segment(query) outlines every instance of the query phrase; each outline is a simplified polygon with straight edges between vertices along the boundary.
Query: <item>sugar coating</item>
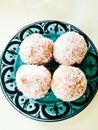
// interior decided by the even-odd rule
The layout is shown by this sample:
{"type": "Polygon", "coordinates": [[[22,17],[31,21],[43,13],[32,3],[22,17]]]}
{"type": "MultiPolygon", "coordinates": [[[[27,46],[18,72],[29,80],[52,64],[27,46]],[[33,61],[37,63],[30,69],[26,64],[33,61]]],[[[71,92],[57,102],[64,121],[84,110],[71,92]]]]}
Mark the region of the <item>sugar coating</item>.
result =
{"type": "Polygon", "coordinates": [[[85,40],[82,35],[79,34],[75,32],[66,32],[66,33],[61,35],[56,41],[54,45],[54,50],[53,54],[56,61],[61,64],[68,65],[74,65],[75,63],[80,64],[84,58],[87,52],[87,45],[85,40]]]}
{"type": "Polygon", "coordinates": [[[30,36],[26,37],[23,41],[20,46],[20,52],[19,50],[20,57],[22,61],[28,64],[36,64],[41,65],[47,63],[51,60],[53,52],[53,44],[52,40],[51,40],[48,38],[44,37],[40,34],[31,34],[30,36]]]}
{"type": "Polygon", "coordinates": [[[65,101],[72,101],[77,99],[83,95],[86,89],[87,85],[87,81],[84,73],[78,68],[70,66],[60,65],[56,71],[54,73],[51,85],[52,90],[57,98],[58,98],[65,101]]]}
{"type": "Polygon", "coordinates": [[[42,97],[45,96],[45,95],[48,91],[49,90],[51,85],[50,86],[51,82],[51,74],[48,70],[48,69],[41,65],[42,66],[32,65],[22,65],[17,71],[16,75],[16,79],[17,87],[23,94],[29,98],[37,99],[42,97]]]}

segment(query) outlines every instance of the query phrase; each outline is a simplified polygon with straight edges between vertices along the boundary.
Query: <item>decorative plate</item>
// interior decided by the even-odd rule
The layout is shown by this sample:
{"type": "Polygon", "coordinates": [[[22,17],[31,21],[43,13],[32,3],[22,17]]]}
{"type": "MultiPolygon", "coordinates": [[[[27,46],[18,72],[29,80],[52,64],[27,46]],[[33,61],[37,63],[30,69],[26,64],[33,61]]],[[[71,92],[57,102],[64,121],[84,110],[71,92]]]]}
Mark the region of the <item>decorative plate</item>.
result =
{"type": "MultiPolygon", "coordinates": [[[[47,20],[49,21],[43,21],[34,23],[23,28],[12,38],[6,47],[2,55],[1,62],[0,70],[1,76],[1,87],[4,93],[4,94],[8,100],[12,105],[15,108],[21,113],[26,116],[32,119],[35,119],[41,121],[49,121],[47,122],[54,121],[58,121],[70,118],[81,112],[84,108],[85,109],[92,100],[94,97],[97,91],[98,81],[98,54],[96,49],[94,45],[87,35],[85,34],[80,30],[74,26],[69,24],[57,21],[47,20]],[[54,41],[62,34],[67,32],[68,31],[72,31],[77,32],[83,36],[87,43],[88,49],[88,51],[85,58],[81,64],[76,66],[80,68],[85,74],[87,78],[87,87],[86,91],[82,97],[81,97],[77,100],[70,102],[65,102],[56,98],[52,92],[51,89],[44,98],[41,98],[37,100],[30,99],[24,96],[24,94],[19,91],[16,84],[15,77],[17,69],[23,64],[24,64],[21,60],[18,53],[19,51],[19,47],[22,41],[28,36],[33,33],[39,33],[53,40],[54,41]]],[[[46,64],[46,66],[53,74],[54,70],[58,67],[58,65],[53,59],[50,63],[46,64]]]]}

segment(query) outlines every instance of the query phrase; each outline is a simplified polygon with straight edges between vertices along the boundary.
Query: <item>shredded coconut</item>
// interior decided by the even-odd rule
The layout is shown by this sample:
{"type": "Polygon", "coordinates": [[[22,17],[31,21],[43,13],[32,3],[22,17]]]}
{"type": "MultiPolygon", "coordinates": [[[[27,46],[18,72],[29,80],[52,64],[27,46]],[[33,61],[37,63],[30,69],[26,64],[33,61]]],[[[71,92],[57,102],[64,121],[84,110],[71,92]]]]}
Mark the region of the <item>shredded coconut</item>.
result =
{"type": "Polygon", "coordinates": [[[54,53],[53,53],[55,60],[61,64],[67,65],[71,65],[76,64],[74,63],[80,64],[84,58],[87,52],[87,45],[82,35],[79,34],[75,32],[68,32],[64,34],[59,37],[56,41],[54,45],[54,53]]]}
{"type": "Polygon", "coordinates": [[[24,93],[24,95],[30,98],[36,99],[39,98],[43,97],[47,93],[50,88],[51,84],[50,86],[51,82],[51,74],[48,70],[48,69],[41,65],[42,66],[32,65],[22,65],[18,70],[16,74],[16,80],[17,86],[20,91],[24,93]]]}
{"type": "Polygon", "coordinates": [[[78,68],[70,66],[60,65],[59,67],[54,73],[51,86],[54,93],[57,97],[58,98],[62,99],[60,100],[68,101],[72,101],[82,96],[86,89],[87,83],[87,81],[84,73],[78,68]]]}
{"type": "Polygon", "coordinates": [[[31,64],[36,64],[41,65],[47,63],[51,60],[53,51],[53,44],[52,40],[51,40],[48,38],[46,38],[39,34],[33,34],[29,36],[24,39],[20,46],[20,52],[19,50],[20,57],[22,60],[23,61],[26,63],[31,64]]]}

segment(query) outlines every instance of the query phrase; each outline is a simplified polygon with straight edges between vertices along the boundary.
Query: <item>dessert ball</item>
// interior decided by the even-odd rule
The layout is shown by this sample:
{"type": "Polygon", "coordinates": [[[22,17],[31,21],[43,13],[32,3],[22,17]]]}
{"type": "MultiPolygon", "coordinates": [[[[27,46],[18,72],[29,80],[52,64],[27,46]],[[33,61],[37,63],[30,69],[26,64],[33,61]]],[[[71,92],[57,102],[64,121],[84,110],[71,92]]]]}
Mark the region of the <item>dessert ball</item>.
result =
{"type": "Polygon", "coordinates": [[[61,35],[56,41],[54,45],[54,50],[53,54],[56,61],[61,64],[68,65],[80,64],[84,58],[87,52],[87,46],[86,42],[83,37],[83,36],[75,32],[66,32],[66,33],[61,35]]]}
{"type": "Polygon", "coordinates": [[[52,40],[51,40],[48,38],[44,37],[40,34],[31,34],[30,36],[26,37],[23,41],[20,46],[20,50],[19,52],[21,60],[25,63],[30,64],[34,64],[41,65],[47,63],[51,60],[53,52],[53,44],[52,40]]]}
{"type": "Polygon", "coordinates": [[[66,102],[72,101],[77,99],[83,95],[86,89],[87,83],[87,81],[84,73],[78,68],[70,66],[60,65],[58,69],[54,72],[53,79],[51,85],[52,91],[53,91],[55,96],[60,99],[64,101],[68,101],[66,102]]]}
{"type": "Polygon", "coordinates": [[[16,79],[17,87],[23,94],[29,98],[37,99],[42,97],[46,95],[46,94],[50,88],[51,84],[51,73],[48,71],[49,70],[42,65],[41,66],[33,65],[22,65],[17,71],[16,75],[16,79]]]}

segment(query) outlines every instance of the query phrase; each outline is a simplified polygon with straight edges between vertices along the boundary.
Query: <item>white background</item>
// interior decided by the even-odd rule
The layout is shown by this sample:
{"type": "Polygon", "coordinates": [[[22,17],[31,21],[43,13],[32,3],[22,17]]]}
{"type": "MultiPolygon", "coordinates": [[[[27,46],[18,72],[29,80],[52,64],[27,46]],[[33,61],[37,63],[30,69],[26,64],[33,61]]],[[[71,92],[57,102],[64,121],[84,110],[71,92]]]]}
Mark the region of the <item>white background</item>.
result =
{"type": "MultiPolygon", "coordinates": [[[[6,45],[13,36],[23,27],[29,24],[37,21],[46,20],[57,20],[62,21],[73,24],[79,28],[88,35],[98,49],[98,1],[96,0],[5,0],[0,0],[0,55],[6,45]]],[[[26,117],[21,114],[11,106],[5,97],[1,89],[0,90],[0,130],[30,130],[48,130],[52,129],[61,130],[98,130],[98,92],[96,95],[93,100],[87,108],[80,113],[74,117],[67,120],[62,121],[58,122],[49,123],[32,120],[26,117]]]]}

